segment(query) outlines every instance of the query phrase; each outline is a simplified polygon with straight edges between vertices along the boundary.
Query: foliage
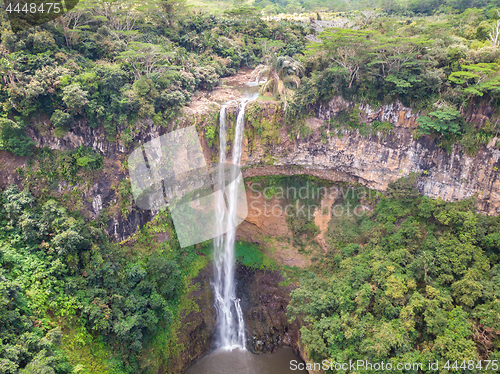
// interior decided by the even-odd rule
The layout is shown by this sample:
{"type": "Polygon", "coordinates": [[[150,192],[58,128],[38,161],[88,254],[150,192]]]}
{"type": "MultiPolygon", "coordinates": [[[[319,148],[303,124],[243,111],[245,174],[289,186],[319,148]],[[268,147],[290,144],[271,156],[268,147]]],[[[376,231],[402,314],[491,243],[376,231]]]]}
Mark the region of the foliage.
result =
{"type": "MultiPolygon", "coordinates": [[[[128,148],[151,119],[155,125],[173,128],[176,116],[193,96],[217,87],[221,78],[235,74],[241,67],[255,67],[267,80],[262,89],[284,102],[285,111],[277,107],[271,119],[264,117],[259,103],[248,104],[246,136],[268,147],[277,145],[283,119],[293,139],[312,134],[304,120],[336,95],[357,103],[343,109],[331,124],[366,133],[360,102],[376,107],[397,101],[427,113],[418,119],[421,134],[438,134],[440,145],[448,150],[457,142],[471,155],[498,133],[493,115],[483,126],[464,122],[476,108],[499,108],[499,88],[498,6],[495,2],[438,0],[372,1],[268,0],[221,5],[217,16],[204,12],[192,13],[184,0],[114,1],[82,0],[77,7],[50,23],[13,34],[4,11],[1,15],[0,72],[0,149],[29,159],[23,178],[24,192],[9,186],[0,198],[0,371],[16,373],[142,372],[139,356],[152,351],[152,342],[169,341],[157,351],[178,355],[174,334],[181,331],[179,306],[190,303],[185,293],[192,277],[207,261],[200,248],[179,248],[169,215],[161,213],[123,245],[109,243],[103,229],[110,219],[105,208],[95,220],[86,221],[79,213],[68,210],[51,197],[62,186],[75,194],[74,184],[91,185],[105,162],[101,153],[86,147],[55,151],[37,147],[27,134],[44,131],[49,119],[57,137],[69,131],[94,133],[86,127],[103,128],[110,143],[120,139],[128,148]],[[291,15],[267,22],[260,16],[281,12],[298,13],[311,9],[316,22],[291,20],[291,15]],[[158,232],[167,233],[163,244],[156,239],[158,232]],[[335,26],[323,28],[321,19],[335,26]],[[31,185],[37,198],[27,191],[31,185]]],[[[390,184],[387,196],[363,214],[333,218],[326,239],[329,250],[291,296],[290,316],[304,322],[301,335],[314,360],[331,359],[340,362],[358,359],[419,362],[497,357],[499,322],[499,218],[477,215],[469,201],[449,204],[418,195],[416,174],[390,184]]],[[[313,198],[290,200],[289,224],[296,244],[304,249],[319,231],[310,215],[302,214],[298,202],[314,212],[320,194],[313,198]]],[[[237,258],[247,266],[266,268],[273,263],[252,245],[238,243],[237,258]]],[[[116,187],[116,211],[127,217],[133,208],[129,180],[123,177],[116,187]]],[[[268,194],[282,186],[303,188],[311,179],[270,179],[268,194]]],[[[354,187],[339,200],[342,207],[373,205],[357,195],[354,187]]],[[[371,130],[389,133],[394,127],[391,123],[374,121],[371,130]]],[[[217,141],[217,127],[204,128],[210,147],[217,141]]]]}
{"type": "Polygon", "coordinates": [[[266,80],[260,90],[261,94],[271,91],[275,99],[279,98],[284,101],[284,108],[286,112],[287,98],[290,94],[290,86],[295,84],[295,87],[299,87],[300,83],[300,76],[304,74],[305,70],[303,64],[288,56],[278,56],[274,54],[262,57],[263,64],[256,67],[255,71],[257,75],[257,81],[260,82],[264,76],[266,80]]]}
{"type": "Polygon", "coordinates": [[[372,123],[372,127],[374,131],[379,131],[383,133],[389,133],[394,129],[394,125],[390,122],[386,121],[380,122],[382,121],[375,121],[372,123]]]}
{"type": "Polygon", "coordinates": [[[47,148],[42,148],[38,153],[39,162],[36,169],[35,174],[39,178],[48,182],[49,184],[56,181],[67,181],[73,183],[82,181],[84,176],[95,172],[102,169],[104,162],[103,157],[98,153],[89,148],[84,147],[80,147],[73,151],[53,151],[47,148]]]}
{"type": "Polygon", "coordinates": [[[236,260],[246,267],[250,267],[262,269],[270,268],[275,265],[272,260],[263,253],[259,248],[259,246],[251,243],[241,242],[235,242],[235,254],[236,260]]]}
{"type": "Polygon", "coordinates": [[[348,83],[348,88],[351,88],[355,80],[359,78],[361,66],[363,61],[364,53],[366,53],[368,46],[370,42],[369,38],[372,33],[370,31],[362,30],[346,29],[332,28],[320,33],[321,43],[314,43],[307,54],[317,54],[324,51],[327,57],[333,61],[339,74],[343,75],[348,83]]]}
{"type": "Polygon", "coordinates": [[[245,136],[247,136],[250,142],[249,147],[251,148],[255,145],[254,140],[258,138],[264,145],[271,146],[280,143],[279,130],[280,122],[279,124],[280,114],[277,107],[275,107],[275,113],[271,118],[263,115],[263,107],[258,102],[254,102],[247,105],[245,116],[246,121],[250,124],[251,127],[245,131],[245,136]]]}
{"type": "Polygon", "coordinates": [[[446,109],[429,113],[429,116],[422,116],[417,119],[419,131],[420,131],[424,134],[430,134],[434,132],[445,135],[454,134],[459,134],[462,130],[462,125],[464,121],[461,114],[458,110],[451,108],[446,108],[446,109]]]}
{"type": "Polygon", "coordinates": [[[492,240],[499,221],[498,217],[487,217],[475,213],[472,201],[449,203],[420,196],[416,188],[417,175],[412,175],[390,184],[388,196],[380,200],[373,213],[367,212],[362,216],[345,215],[334,218],[330,224],[330,249],[328,255],[317,267],[316,272],[301,280],[301,287],[292,292],[292,299],[288,312],[291,319],[299,318],[305,324],[301,329],[301,335],[312,360],[319,362],[325,359],[341,362],[358,359],[362,360],[392,362],[421,362],[425,372],[426,362],[438,360],[443,364],[448,360],[469,360],[486,359],[488,355],[485,345],[492,346],[499,344],[497,335],[485,332],[496,328],[496,322],[480,316],[492,316],[496,314],[497,293],[489,291],[493,286],[498,260],[496,243],[492,253],[487,243],[492,240]],[[480,331],[486,340],[477,339],[473,331],[480,331]],[[350,230],[359,230],[362,234],[355,232],[349,234],[350,230]],[[344,227],[341,222],[351,222],[344,227]]]}
{"type": "Polygon", "coordinates": [[[35,144],[25,133],[22,126],[15,122],[5,118],[0,118],[0,150],[3,150],[11,152],[17,156],[31,156],[33,153],[33,148],[35,144]]]}
{"type": "Polygon", "coordinates": [[[468,65],[461,65],[462,71],[453,72],[449,77],[449,80],[454,83],[463,87],[463,92],[471,96],[483,96],[484,94],[488,94],[493,97],[500,94],[500,65],[496,63],[478,63],[480,64],[468,65]]]}
{"type": "MultiPolygon", "coordinates": [[[[7,372],[18,372],[17,367],[25,367],[33,372],[45,372],[70,373],[72,369],[64,357],[63,350],[71,347],[60,346],[61,332],[54,322],[61,318],[70,319],[72,326],[82,324],[84,335],[98,332],[105,345],[113,346],[121,352],[131,366],[132,372],[137,372],[136,355],[160,327],[167,328],[174,318],[183,283],[183,276],[196,257],[193,252],[176,253],[171,250],[179,245],[175,238],[164,243],[163,247],[170,250],[158,250],[132,259],[117,245],[108,243],[100,230],[86,223],[82,217],[65,209],[53,199],[39,204],[29,192],[10,187],[1,194],[0,207],[0,222],[4,229],[0,235],[1,283],[0,324],[2,328],[2,364],[7,372]]],[[[172,224],[170,218],[160,217],[166,230],[172,224]]],[[[143,230],[141,242],[148,238],[147,230],[143,230]]],[[[120,194],[127,194],[125,183],[120,189],[120,194]]]]}

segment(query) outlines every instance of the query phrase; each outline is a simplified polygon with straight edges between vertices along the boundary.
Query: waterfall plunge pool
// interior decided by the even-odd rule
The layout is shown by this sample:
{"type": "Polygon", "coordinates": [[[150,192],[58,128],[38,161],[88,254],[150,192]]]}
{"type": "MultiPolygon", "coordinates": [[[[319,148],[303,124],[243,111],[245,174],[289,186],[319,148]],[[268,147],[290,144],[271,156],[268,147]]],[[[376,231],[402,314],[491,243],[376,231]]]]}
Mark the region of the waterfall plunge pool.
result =
{"type": "Polygon", "coordinates": [[[278,349],[275,353],[269,354],[254,354],[246,350],[236,349],[231,351],[225,350],[217,350],[210,353],[194,364],[186,371],[186,374],[283,374],[300,373],[307,374],[307,370],[291,370],[291,361],[295,360],[296,364],[304,362],[295,355],[292,349],[288,347],[284,347],[278,349]]]}

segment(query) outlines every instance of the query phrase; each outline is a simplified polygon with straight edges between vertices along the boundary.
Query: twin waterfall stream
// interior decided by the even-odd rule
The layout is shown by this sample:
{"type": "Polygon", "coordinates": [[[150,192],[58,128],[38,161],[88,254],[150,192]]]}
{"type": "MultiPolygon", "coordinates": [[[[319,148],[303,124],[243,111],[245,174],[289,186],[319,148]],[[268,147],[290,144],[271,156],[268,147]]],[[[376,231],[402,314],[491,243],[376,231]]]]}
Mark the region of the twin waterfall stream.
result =
{"type": "MultiPolygon", "coordinates": [[[[235,224],[237,211],[238,185],[243,182],[241,176],[231,175],[230,183],[225,188],[225,181],[224,166],[226,162],[225,150],[227,146],[226,125],[226,107],[222,106],[220,113],[219,147],[220,151],[218,179],[218,184],[222,189],[226,189],[227,203],[227,217],[225,217],[226,211],[226,205],[223,197],[224,193],[218,195],[216,206],[217,230],[218,235],[214,240],[214,261],[215,275],[214,279],[215,303],[217,310],[218,336],[218,348],[229,350],[236,348],[245,349],[246,343],[244,317],[241,309],[240,300],[236,297],[235,286],[235,257],[234,250],[236,230],[235,224]],[[223,227],[225,222],[228,227],[223,227]]],[[[240,167],[242,138],[243,138],[245,106],[248,101],[241,101],[236,123],[234,143],[232,147],[232,163],[240,167]]],[[[231,173],[239,172],[239,170],[231,169],[231,173]]]]}
{"type": "MultiPolygon", "coordinates": [[[[244,181],[239,168],[228,168],[232,171],[230,176],[225,174],[227,140],[226,106],[222,106],[220,113],[219,145],[220,153],[217,182],[223,192],[216,194],[216,223],[217,235],[214,240],[214,279],[213,284],[217,323],[216,339],[213,351],[194,364],[187,370],[186,374],[284,374],[297,373],[308,374],[305,370],[290,370],[290,362],[294,360],[301,361],[290,348],[280,348],[277,352],[270,354],[255,355],[246,349],[246,337],[245,322],[241,306],[241,300],[236,296],[235,277],[235,241],[238,204],[238,189],[244,181]]],[[[235,128],[234,140],[231,145],[232,153],[230,162],[239,167],[241,158],[244,124],[245,108],[248,102],[257,98],[246,96],[240,103],[235,128]]]]}

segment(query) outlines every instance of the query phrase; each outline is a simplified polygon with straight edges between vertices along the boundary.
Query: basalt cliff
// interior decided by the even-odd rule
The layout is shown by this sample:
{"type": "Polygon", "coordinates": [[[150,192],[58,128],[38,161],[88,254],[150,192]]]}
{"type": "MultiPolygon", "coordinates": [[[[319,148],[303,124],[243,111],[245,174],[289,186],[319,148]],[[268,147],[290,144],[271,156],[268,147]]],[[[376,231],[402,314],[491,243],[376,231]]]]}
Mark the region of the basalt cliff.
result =
{"type": "MultiPolygon", "coordinates": [[[[249,104],[259,116],[252,118],[250,109],[247,118],[242,160],[244,176],[309,174],[328,180],[355,183],[383,192],[390,182],[414,172],[419,173],[418,187],[422,194],[447,201],[459,200],[475,196],[479,210],[487,214],[498,214],[500,210],[499,150],[496,146],[497,138],[493,138],[487,146],[482,148],[474,155],[467,154],[456,144],[450,154],[437,146],[437,139],[427,136],[415,137],[416,120],[420,114],[397,103],[374,109],[367,105],[361,105],[361,120],[369,124],[375,121],[388,121],[395,127],[387,133],[360,134],[358,129],[329,129],[328,122],[347,106],[355,105],[337,97],[315,108],[315,117],[308,118],[305,125],[309,130],[307,136],[290,136],[278,104],[272,101],[261,101],[249,104]],[[264,139],[259,136],[254,121],[265,122],[276,127],[274,136],[264,139]]],[[[208,127],[218,127],[219,104],[203,98],[189,106],[176,122],[167,127],[156,126],[148,119],[138,122],[134,145],[126,146],[120,141],[109,141],[101,128],[90,128],[83,122],[61,137],[55,137],[50,129],[50,124],[42,121],[28,130],[28,134],[39,147],[47,146],[53,149],[73,149],[84,144],[101,153],[106,159],[104,170],[92,183],[76,187],[81,189],[84,198],[82,208],[90,218],[96,217],[103,207],[116,203],[116,193],[112,187],[114,182],[128,175],[123,164],[130,152],[138,145],[179,127],[196,125],[207,161],[216,160],[218,151],[214,144],[211,148],[205,136],[208,127]]],[[[112,215],[107,228],[108,234],[120,242],[153,217],[151,213],[132,208],[128,216],[112,215]]],[[[15,169],[25,166],[27,160],[2,153],[3,167],[0,171],[0,184],[16,183],[15,169]]],[[[480,122],[488,118],[488,109],[469,113],[470,120],[480,122]]],[[[237,107],[235,101],[228,109],[228,121],[230,127],[234,125],[237,107]]],[[[62,194],[69,187],[63,183],[58,188],[62,194]]]]}

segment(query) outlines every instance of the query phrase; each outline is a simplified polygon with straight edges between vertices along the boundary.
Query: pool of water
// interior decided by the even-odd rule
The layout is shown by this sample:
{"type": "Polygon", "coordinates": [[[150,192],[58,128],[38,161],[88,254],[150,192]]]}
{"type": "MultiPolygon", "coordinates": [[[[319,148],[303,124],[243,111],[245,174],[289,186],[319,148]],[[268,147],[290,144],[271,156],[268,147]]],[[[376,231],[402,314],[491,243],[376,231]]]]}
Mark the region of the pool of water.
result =
{"type": "Polygon", "coordinates": [[[291,348],[281,348],[272,354],[261,354],[257,355],[239,349],[235,349],[231,351],[221,350],[214,351],[203,358],[190,367],[185,374],[283,374],[300,373],[307,374],[306,370],[291,370],[291,361],[295,360],[297,364],[303,362],[300,358],[296,356],[291,348]]]}
{"type": "Polygon", "coordinates": [[[249,82],[245,84],[234,85],[231,88],[239,92],[244,95],[245,98],[249,100],[254,100],[258,98],[259,94],[259,90],[260,88],[256,82],[249,82]]]}

